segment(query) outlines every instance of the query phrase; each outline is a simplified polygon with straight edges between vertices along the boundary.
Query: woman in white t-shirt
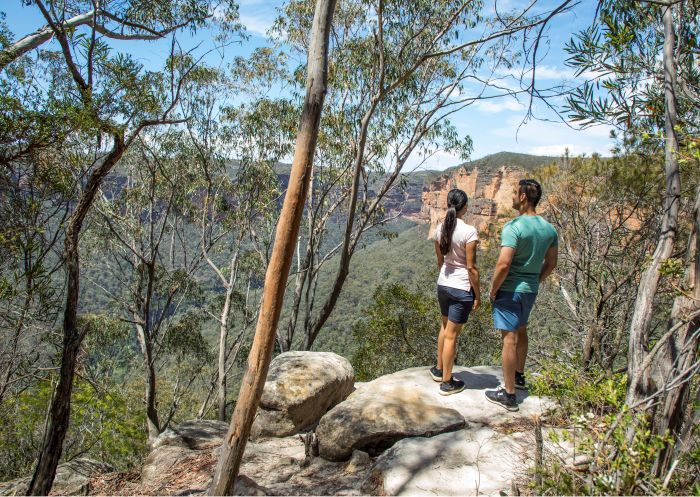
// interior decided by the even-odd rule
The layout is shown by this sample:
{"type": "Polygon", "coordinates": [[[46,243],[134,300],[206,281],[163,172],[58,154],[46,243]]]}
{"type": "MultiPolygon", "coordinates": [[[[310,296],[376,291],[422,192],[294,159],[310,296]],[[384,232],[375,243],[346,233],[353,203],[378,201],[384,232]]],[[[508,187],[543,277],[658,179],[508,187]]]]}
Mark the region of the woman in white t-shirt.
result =
{"type": "Polygon", "coordinates": [[[476,248],[478,240],[478,232],[474,227],[465,223],[461,218],[466,214],[468,199],[464,191],[452,188],[447,197],[447,212],[443,223],[437,226],[433,237],[440,273],[437,283],[437,291],[442,317],[442,325],[438,336],[437,365],[429,370],[433,380],[441,382],[439,394],[448,395],[460,392],[466,387],[464,382],[451,376],[456,352],[457,339],[462,327],[467,321],[470,312],[480,306],[480,289],[479,274],[476,264],[476,248]]]}

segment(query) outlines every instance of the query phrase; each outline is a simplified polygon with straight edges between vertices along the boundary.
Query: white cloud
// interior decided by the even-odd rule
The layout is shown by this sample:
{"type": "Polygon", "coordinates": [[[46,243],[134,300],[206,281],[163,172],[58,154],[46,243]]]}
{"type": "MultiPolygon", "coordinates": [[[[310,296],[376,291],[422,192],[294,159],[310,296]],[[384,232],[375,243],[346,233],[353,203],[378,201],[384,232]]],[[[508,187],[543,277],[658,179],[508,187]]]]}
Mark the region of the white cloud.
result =
{"type": "Polygon", "coordinates": [[[567,125],[561,122],[531,121],[521,126],[521,116],[512,116],[504,122],[502,126],[490,129],[488,133],[483,134],[473,130],[475,144],[480,153],[487,154],[503,150],[541,155],[552,155],[557,156],[563,154],[565,149],[569,149],[570,154],[575,155],[585,153],[589,155],[595,152],[604,155],[609,155],[613,144],[609,136],[610,126],[599,126],[583,129],[567,125]]]}
{"type": "Polygon", "coordinates": [[[436,152],[426,159],[424,160],[416,151],[410,156],[402,169],[402,173],[408,173],[415,170],[443,170],[460,164],[465,161],[457,156],[441,150],[436,152]]]}
{"type": "MultiPolygon", "coordinates": [[[[573,70],[569,68],[559,68],[554,66],[544,65],[537,65],[535,71],[536,78],[552,80],[550,79],[563,80],[571,80],[575,78],[575,74],[573,70]]],[[[532,71],[529,71],[530,76],[532,71]]]]}
{"type": "Polygon", "coordinates": [[[274,16],[254,15],[240,14],[240,22],[246,27],[246,30],[263,37],[267,37],[267,33],[274,21],[274,16]]]}

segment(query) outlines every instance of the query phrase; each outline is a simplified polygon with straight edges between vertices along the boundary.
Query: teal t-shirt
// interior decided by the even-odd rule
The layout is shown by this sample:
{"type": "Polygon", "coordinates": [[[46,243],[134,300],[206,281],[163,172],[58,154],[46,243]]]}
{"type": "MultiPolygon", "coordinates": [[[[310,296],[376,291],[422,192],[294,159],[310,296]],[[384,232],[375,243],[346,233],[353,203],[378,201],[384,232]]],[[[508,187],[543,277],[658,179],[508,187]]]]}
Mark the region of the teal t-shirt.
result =
{"type": "Polygon", "coordinates": [[[522,215],[506,223],[501,234],[501,246],[514,248],[515,252],[508,275],[501,286],[500,290],[512,292],[537,293],[539,285],[539,278],[544,261],[545,254],[549,248],[558,244],[557,232],[552,225],[540,216],[522,215]]]}

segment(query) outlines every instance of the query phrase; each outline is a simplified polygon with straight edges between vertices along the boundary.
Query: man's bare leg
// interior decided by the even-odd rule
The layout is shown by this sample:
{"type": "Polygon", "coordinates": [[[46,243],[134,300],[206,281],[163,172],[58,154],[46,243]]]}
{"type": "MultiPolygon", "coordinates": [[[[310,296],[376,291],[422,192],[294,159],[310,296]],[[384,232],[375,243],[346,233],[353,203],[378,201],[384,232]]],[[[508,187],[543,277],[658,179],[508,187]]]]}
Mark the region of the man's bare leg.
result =
{"type": "Polygon", "coordinates": [[[502,350],[502,368],[506,393],[515,394],[515,374],[518,358],[517,352],[518,340],[518,333],[513,331],[507,331],[501,330],[503,343],[502,350]]]}
{"type": "Polygon", "coordinates": [[[517,355],[516,372],[524,373],[525,366],[528,349],[528,344],[527,325],[518,328],[517,333],[517,355]]]}
{"type": "Polygon", "coordinates": [[[440,331],[438,336],[437,353],[437,363],[436,365],[437,369],[443,369],[443,352],[445,332],[445,328],[448,322],[448,316],[442,316],[442,321],[440,331]]]}

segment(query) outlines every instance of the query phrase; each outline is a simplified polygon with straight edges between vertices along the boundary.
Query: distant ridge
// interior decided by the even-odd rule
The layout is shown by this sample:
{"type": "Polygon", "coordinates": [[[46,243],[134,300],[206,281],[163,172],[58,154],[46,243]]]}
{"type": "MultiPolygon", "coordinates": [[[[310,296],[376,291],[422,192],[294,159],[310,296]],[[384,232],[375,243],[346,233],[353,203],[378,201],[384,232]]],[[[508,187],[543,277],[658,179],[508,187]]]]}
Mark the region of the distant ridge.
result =
{"type": "Polygon", "coordinates": [[[492,171],[506,165],[514,166],[518,166],[530,171],[539,166],[555,162],[561,161],[561,157],[547,156],[541,156],[503,151],[485,156],[479,159],[463,163],[443,171],[443,174],[449,174],[461,168],[465,168],[470,171],[475,166],[484,171],[492,171]]]}

